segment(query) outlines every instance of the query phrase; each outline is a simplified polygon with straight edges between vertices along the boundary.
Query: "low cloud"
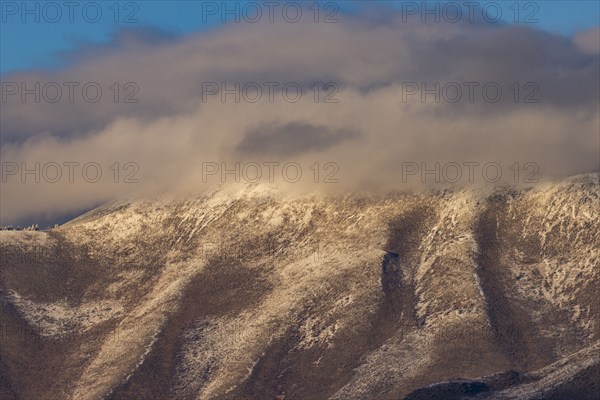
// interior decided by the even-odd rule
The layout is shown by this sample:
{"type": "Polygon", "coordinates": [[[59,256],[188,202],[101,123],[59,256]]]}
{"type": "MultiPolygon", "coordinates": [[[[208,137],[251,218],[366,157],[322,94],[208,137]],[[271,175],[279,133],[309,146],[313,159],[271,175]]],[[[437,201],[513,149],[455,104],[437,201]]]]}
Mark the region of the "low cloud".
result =
{"type": "Polygon", "coordinates": [[[394,10],[370,11],[366,15],[341,15],[337,24],[316,24],[312,22],[239,24],[180,38],[131,32],[116,36],[114,44],[100,49],[78,52],[77,61],[64,70],[18,73],[2,76],[2,83],[25,83],[27,89],[50,82],[78,82],[73,103],[66,100],[67,91],[58,102],[34,101],[35,96],[3,93],[1,153],[3,165],[20,166],[2,182],[0,210],[1,224],[12,223],[50,213],[64,214],[116,198],[203,191],[218,185],[217,174],[207,177],[202,163],[271,162],[299,164],[308,177],[310,165],[335,163],[337,185],[323,185],[320,179],[293,186],[312,189],[320,188],[401,190],[421,186],[404,181],[402,174],[405,163],[433,164],[494,162],[502,166],[506,177],[514,163],[535,163],[540,177],[559,177],[598,170],[599,76],[600,63],[591,32],[570,38],[520,26],[482,23],[434,24],[404,22],[394,10]],[[210,88],[262,87],[263,94],[259,101],[241,95],[206,92],[210,88]],[[63,179],[52,183],[42,177],[39,183],[33,182],[36,173],[22,176],[22,166],[32,169],[35,162],[40,163],[39,175],[54,177],[51,162],[62,166],[63,179]],[[86,101],[80,89],[92,81],[103,90],[98,102],[86,101]],[[100,165],[103,175],[98,181],[82,175],[82,167],[90,162],[100,165]],[[301,97],[292,101],[282,88],[288,83],[301,88],[301,97]],[[67,179],[68,169],[63,163],[78,163],[72,183],[67,179]],[[268,82],[278,83],[270,98],[268,82]],[[138,182],[124,182],[127,175],[138,182]]]}
{"type": "Polygon", "coordinates": [[[288,157],[295,156],[312,151],[323,151],[332,147],[344,141],[355,138],[359,135],[353,131],[340,129],[332,132],[327,126],[316,126],[308,123],[300,122],[291,122],[282,125],[272,124],[253,129],[246,133],[237,147],[237,151],[243,156],[254,157],[273,156],[288,157]]]}
{"type": "Polygon", "coordinates": [[[581,50],[587,53],[592,54],[600,54],[600,26],[592,29],[587,30],[580,33],[575,36],[575,42],[581,50]]]}

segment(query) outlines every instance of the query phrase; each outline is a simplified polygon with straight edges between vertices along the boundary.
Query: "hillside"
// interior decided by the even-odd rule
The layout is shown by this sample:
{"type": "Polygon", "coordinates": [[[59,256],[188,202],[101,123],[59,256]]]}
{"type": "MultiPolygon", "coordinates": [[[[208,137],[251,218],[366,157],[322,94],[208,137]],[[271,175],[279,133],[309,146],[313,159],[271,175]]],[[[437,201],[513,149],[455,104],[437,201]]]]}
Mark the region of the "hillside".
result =
{"type": "Polygon", "coordinates": [[[301,198],[284,196],[276,189],[257,186],[228,186],[203,197],[181,200],[152,200],[109,203],[51,231],[1,231],[0,298],[0,399],[262,399],[529,399],[600,399],[600,186],[597,175],[585,175],[526,189],[465,190],[377,197],[308,195],[301,198]]]}

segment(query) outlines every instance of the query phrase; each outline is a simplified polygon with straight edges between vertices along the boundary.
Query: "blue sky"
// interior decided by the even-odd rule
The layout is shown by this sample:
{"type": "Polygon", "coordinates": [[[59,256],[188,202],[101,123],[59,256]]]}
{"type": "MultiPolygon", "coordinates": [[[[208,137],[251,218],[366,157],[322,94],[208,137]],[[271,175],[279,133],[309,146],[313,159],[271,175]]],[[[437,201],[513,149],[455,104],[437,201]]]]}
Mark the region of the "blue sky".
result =
{"type": "MultiPolygon", "coordinates": [[[[116,32],[124,28],[153,28],[177,35],[210,30],[222,24],[220,15],[209,15],[209,3],[216,4],[220,7],[221,2],[177,1],[122,1],[118,3],[112,1],[80,2],[71,10],[61,2],[27,2],[24,10],[21,1],[1,1],[0,53],[0,74],[27,69],[54,69],[65,65],[68,53],[93,43],[109,43],[116,32]]],[[[522,21],[530,14],[539,21],[531,25],[550,31],[567,35],[598,26],[600,17],[600,1],[553,1],[523,2],[517,2],[520,11],[517,20],[522,21]]],[[[499,4],[503,20],[512,21],[515,17],[514,1],[479,1],[481,8],[490,3],[499,4]]],[[[354,0],[350,1],[337,1],[341,12],[353,13],[367,2],[354,0]]],[[[403,7],[400,1],[377,2],[399,8],[403,7]]],[[[227,2],[233,8],[237,2],[241,10],[247,1],[227,2]]],[[[405,2],[404,7],[409,7],[407,3],[418,4],[422,2],[405,2]]],[[[494,11],[493,4],[488,9],[490,13],[494,11]]],[[[322,7],[331,2],[321,1],[322,7]]]]}

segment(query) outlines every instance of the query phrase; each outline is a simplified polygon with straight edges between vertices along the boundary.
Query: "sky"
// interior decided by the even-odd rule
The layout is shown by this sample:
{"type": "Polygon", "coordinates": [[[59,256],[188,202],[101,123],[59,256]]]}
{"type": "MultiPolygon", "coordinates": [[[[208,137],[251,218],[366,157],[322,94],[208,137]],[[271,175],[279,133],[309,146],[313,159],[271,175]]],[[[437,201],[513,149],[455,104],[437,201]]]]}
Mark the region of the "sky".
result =
{"type": "MultiPolygon", "coordinates": [[[[42,69],[63,67],[68,61],[68,53],[92,43],[110,43],[117,31],[124,28],[157,29],[173,35],[184,35],[196,32],[208,31],[235,19],[235,14],[222,15],[220,6],[222,2],[206,1],[123,1],[117,6],[112,1],[92,2],[77,2],[72,6],[66,6],[61,2],[49,2],[51,7],[40,1],[28,1],[24,7],[21,1],[2,1],[2,21],[0,32],[0,74],[31,68],[42,69]],[[214,13],[213,4],[219,5],[219,11],[214,13]]],[[[597,26],[600,15],[600,1],[589,0],[518,2],[518,8],[513,5],[516,1],[480,1],[472,7],[477,13],[486,7],[491,19],[496,17],[496,10],[500,10],[502,20],[532,25],[548,31],[571,35],[597,26]]],[[[341,12],[354,13],[365,6],[365,0],[335,1],[341,12]]],[[[253,19],[253,9],[245,8],[247,3],[257,3],[250,1],[229,2],[231,11],[239,8],[238,16],[241,20],[245,16],[253,19]]],[[[411,6],[422,2],[376,1],[395,8],[411,12],[411,6]]],[[[432,10],[438,2],[442,8],[444,3],[464,4],[464,1],[448,1],[430,2],[432,10]]],[[[323,5],[334,2],[321,1],[323,5]]],[[[261,10],[266,12],[268,8],[262,6],[261,10]]],[[[332,8],[322,12],[332,12],[332,8]]],[[[451,17],[449,8],[447,16],[451,17]]]]}
{"type": "Polygon", "coordinates": [[[600,38],[598,1],[471,2],[468,9],[455,7],[466,2],[275,2],[271,20],[267,3],[225,2],[75,2],[72,10],[60,2],[27,2],[1,2],[0,156],[2,164],[0,199],[0,225],[61,222],[85,210],[111,200],[166,195],[194,195],[233,181],[287,183],[290,194],[308,190],[385,192],[391,190],[419,190],[432,183],[463,185],[475,183],[522,184],[598,171],[600,160],[600,38]],[[235,10],[223,21],[222,11],[235,10]]]}

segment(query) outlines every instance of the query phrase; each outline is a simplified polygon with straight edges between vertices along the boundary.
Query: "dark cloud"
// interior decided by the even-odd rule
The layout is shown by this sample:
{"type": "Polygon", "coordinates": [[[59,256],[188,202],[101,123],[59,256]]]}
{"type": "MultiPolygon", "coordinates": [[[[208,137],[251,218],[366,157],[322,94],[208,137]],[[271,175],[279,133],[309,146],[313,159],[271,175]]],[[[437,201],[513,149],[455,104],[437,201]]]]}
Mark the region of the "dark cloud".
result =
{"type": "Polygon", "coordinates": [[[237,145],[237,151],[243,156],[279,156],[286,157],[293,156],[312,151],[320,151],[325,150],[345,141],[358,137],[358,133],[354,131],[344,129],[332,130],[325,126],[318,126],[301,122],[293,122],[280,125],[275,124],[265,125],[253,129],[246,133],[242,141],[237,145]]]}

